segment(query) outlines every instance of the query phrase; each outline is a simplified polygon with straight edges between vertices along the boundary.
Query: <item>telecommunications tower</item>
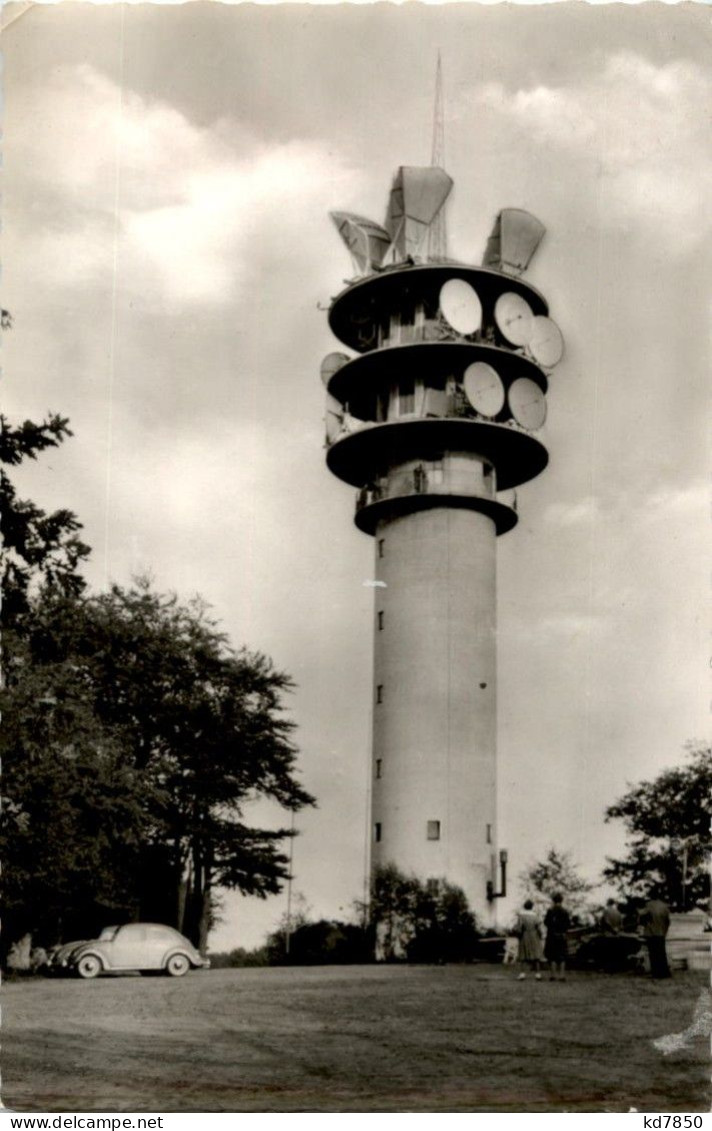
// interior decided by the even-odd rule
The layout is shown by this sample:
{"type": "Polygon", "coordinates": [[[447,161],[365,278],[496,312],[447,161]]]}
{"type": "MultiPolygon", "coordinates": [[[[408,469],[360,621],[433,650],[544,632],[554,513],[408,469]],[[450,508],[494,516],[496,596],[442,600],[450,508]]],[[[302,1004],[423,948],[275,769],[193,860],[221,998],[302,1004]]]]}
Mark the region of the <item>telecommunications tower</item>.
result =
{"type": "Polygon", "coordinates": [[[562,358],[563,341],[542,294],[521,278],[544,234],[543,225],[528,212],[508,207],[498,214],[480,267],[447,258],[443,209],[453,182],[435,160],[430,167],[399,167],[391,188],[384,225],[344,212],[330,214],[352,257],[356,275],[329,306],[329,326],[350,353],[330,353],[320,369],[327,392],[326,433],[328,468],[357,491],[355,523],[375,544],[374,668],[371,819],[373,867],[390,863],[425,880],[443,877],[463,888],[475,913],[490,920],[493,900],[506,888],[506,853],[496,846],[496,538],[518,522],[514,500],[500,496],[539,475],[549,460],[538,434],[546,415],[547,372],[562,358]]]}

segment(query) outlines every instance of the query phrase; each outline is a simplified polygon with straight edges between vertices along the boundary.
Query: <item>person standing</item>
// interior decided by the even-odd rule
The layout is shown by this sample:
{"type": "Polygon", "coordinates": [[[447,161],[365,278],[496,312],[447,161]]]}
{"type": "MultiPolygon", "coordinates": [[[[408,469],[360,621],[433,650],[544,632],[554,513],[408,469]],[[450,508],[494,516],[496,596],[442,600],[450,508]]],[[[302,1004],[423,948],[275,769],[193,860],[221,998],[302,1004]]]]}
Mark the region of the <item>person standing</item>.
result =
{"type": "Polygon", "coordinates": [[[607,902],[601,918],[600,928],[604,933],[618,935],[623,928],[623,915],[616,905],[614,899],[610,898],[607,902]]]}
{"type": "Polygon", "coordinates": [[[662,979],[671,977],[666,950],[666,938],[670,924],[670,915],[668,906],[661,900],[651,896],[641,912],[640,919],[649,956],[651,977],[655,979],[662,979]]]}
{"type": "MultiPolygon", "coordinates": [[[[515,931],[519,941],[518,946],[518,962],[528,965],[533,969],[536,980],[541,980],[540,966],[543,956],[541,923],[535,911],[532,900],[527,899],[518,915],[515,931]]],[[[526,974],[523,970],[518,976],[519,980],[525,980],[526,974]]]]}
{"type": "Polygon", "coordinates": [[[554,893],[552,897],[552,903],[545,916],[544,923],[546,930],[546,939],[544,951],[545,957],[550,964],[551,980],[565,980],[565,965],[568,951],[566,935],[571,926],[571,922],[569,914],[563,905],[563,896],[559,893],[554,893]]]}

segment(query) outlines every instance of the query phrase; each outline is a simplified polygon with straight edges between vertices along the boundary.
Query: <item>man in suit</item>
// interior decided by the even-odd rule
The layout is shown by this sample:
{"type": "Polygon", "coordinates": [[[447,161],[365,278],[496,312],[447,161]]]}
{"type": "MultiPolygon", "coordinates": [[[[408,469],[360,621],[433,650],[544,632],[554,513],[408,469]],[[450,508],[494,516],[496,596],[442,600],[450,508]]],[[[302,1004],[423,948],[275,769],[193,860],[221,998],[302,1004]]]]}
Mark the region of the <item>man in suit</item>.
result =
{"type": "Polygon", "coordinates": [[[655,979],[669,978],[671,974],[668,963],[666,951],[666,938],[670,925],[670,913],[666,904],[658,898],[650,897],[641,912],[640,920],[649,954],[651,976],[655,979]]]}

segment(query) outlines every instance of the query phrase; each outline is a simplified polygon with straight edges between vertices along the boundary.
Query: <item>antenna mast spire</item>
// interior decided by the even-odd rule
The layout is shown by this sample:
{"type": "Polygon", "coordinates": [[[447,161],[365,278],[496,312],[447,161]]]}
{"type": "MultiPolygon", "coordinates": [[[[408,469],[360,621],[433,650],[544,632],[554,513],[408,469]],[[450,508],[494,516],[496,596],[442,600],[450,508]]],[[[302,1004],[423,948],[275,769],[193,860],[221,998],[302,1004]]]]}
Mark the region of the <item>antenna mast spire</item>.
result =
{"type": "MultiPolygon", "coordinates": [[[[442,82],[442,67],[440,50],[438,51],[436,75],[435,101],[433,123],[433,137],[432,142],[431,165],[440,168],[444,168],[444,106],[442,82]]],[[[429,260],[442,260],[446,258],[447,248],[447,236],[444,206],[436,216],[429,229],[427,251],[429,260]]]]}

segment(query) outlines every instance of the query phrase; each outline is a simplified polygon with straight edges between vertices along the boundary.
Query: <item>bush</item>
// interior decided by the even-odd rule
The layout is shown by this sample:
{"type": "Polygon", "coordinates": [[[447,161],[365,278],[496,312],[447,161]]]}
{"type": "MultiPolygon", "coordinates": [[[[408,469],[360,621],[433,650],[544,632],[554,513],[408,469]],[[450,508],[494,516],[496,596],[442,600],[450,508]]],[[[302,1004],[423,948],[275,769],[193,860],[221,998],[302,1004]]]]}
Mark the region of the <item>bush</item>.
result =
{"type": "Polygon", "coordinates": [[[240,947],[234,949],[229,952],[209,953],[211,969],[253,967],[263,967],[269,964],[267,951],[264,946],[250,950],[240,947]]]}
{"type": "Polygon", "coordinates": [[[462,890],[443,879],[431,879],[424,882],[411,875],[404,875],[391,865],[377,870],[372,884],[370,914],[370,921],[376,944],[376,958],[387,961],[436,962],[464,962],[473,960],[478,937],[476,922],[462,890]]]}
{"type": "Polygon", "coordinates": [[[367,932],[362,927],[333,920],[320,920],[301,924],[289,935],[289,949],[287,953],[287,939],[284,931],[280,930],[269,936],[266,946],[269,965],[305,965],[358,964],[373,961],[373,949],[367,932]]]}

